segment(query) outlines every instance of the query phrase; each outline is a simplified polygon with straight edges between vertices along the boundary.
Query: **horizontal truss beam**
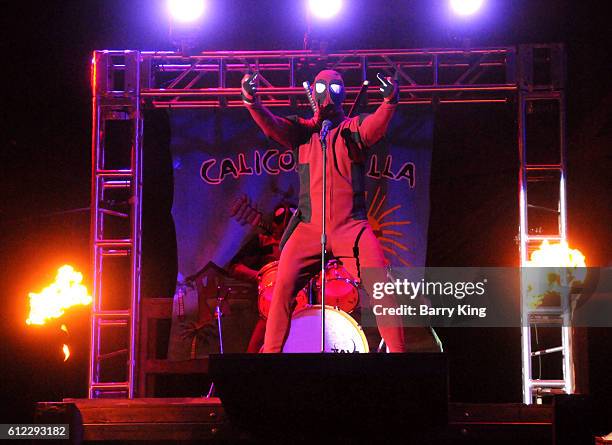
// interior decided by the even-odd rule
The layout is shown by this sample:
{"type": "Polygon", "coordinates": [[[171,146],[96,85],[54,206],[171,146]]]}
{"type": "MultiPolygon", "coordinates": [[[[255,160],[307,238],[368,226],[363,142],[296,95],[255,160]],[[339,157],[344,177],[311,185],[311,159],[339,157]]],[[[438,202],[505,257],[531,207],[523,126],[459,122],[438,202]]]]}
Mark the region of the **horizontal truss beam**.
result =
{"type": "MultiPolygon", "coordinates": [[[[189,56],[174,52],[140,52],[140,97],[148,106],[169,108],[228,107],[243,106],[240,96],[240,79],[245,72],[260,72],[260,97],[268,106],[309,106],[301,83],[306,80],[311,81],[320,69],[333,69],[342,73],[347,87],[347,103],[353,102],[364,79],[372,82],[366,98],[371,106],[380,103],[376,78],[377,73],[397,76],[400,83],[400,104],[462,103],[504,103],[516,95],[517,88],[515,64],[516,48],[512,47],[475,49],[391,49],[346,51],[327,54],[313,51],[229,51],[207,52],[189,56]]],[[[111,72],[125,71],[124,51],[107,51],[112,62],[111,72]]],[[[120,96],[124,91],[119,87],[116,92],[120,96]]]]}

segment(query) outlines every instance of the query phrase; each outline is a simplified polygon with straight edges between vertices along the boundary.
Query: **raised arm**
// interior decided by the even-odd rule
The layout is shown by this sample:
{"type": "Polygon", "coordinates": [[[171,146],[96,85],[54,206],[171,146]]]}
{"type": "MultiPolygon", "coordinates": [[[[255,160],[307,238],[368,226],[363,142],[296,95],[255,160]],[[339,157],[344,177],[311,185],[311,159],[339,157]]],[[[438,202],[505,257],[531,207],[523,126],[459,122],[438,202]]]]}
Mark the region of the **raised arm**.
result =
{"type": "Polygon", "coordinates": [[[252,75],[247,74],[243,77],[241,85],[242,91],[241,91],[243,100],[251,116],[267,137],[273,139],[284,147],[291,148],[297,145],[304,130],[303,126],[299,121],[295,121],[274,115],[271,111],[257,100],[256,95],[257,91],[256,80],[258,73],[252,75]]]}
{"type": "Polygon", "coordinates": [[[375,112],[367,116],[359,126],[359,133],[362,140],[366,147],[370,147],[374,145],[384,137],[389,123],[397,107],[399,96],[399,88],[397,82],[390,77],[384,78],[377,76],[381,84],[380,90],[383,96],[383,103],[377,108],[375,112]]]}

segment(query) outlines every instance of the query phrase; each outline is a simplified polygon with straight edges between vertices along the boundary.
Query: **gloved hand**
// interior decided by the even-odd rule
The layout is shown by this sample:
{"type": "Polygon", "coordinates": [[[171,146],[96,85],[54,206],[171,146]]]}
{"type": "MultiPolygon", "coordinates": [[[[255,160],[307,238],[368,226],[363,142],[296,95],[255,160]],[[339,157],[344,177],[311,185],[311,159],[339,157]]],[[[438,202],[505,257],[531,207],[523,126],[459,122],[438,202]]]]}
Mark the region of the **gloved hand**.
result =
{"type": "Polygon", "coordinates": [[[384,101],[393,104],[398,103],[399,99],[399,86],[397,81],[388,76],[385,78],[383,78],[381,73],[377,73],[377,77],[381,85],[379,89],[383,95],[384,101]]]}
{"type": "Polygon", "coordinates": [[[255,101],[255,97],[257,92],[257,88],[256,81],[258,76],[257,72],[253,74],[245,74],[242,79],[241,84],[241,94],[243,101],[249,104],[253,104],[255,101]]]}

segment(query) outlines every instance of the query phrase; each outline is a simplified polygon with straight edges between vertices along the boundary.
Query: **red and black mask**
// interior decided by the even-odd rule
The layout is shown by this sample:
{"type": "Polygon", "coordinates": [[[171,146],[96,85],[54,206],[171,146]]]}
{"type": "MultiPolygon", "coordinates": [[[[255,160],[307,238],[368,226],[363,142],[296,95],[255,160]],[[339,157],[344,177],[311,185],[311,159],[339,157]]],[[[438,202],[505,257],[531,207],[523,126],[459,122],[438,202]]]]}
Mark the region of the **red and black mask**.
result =
{"type": "Polygon", "coordinates": [[[322,70],[316,77],[314,83],[314,99],[320,111],[323,115],[333,115],[342,110],[341,107],[346,95],[343,80],[341,76],[338,72],[331,70],[322,70]]]}
{"type": "Polygon", "coordinates": [[[284,203],[278,205],[275,209],[273,216],[273,229],[279,228],[282,232],[287,226],[291,218],[296,210],[295,206],[284,203]]]}

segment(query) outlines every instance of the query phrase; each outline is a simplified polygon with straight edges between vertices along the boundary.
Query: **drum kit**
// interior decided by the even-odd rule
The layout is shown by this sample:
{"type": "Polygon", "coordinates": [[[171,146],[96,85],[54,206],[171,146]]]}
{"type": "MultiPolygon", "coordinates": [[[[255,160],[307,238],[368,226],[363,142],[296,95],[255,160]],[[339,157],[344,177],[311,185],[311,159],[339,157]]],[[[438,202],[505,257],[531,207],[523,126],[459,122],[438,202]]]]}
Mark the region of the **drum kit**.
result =
{"type": "MultiPolygon", "coordinates": [[[[292,316],[290,329],[283,348],[283,352],[295,353],[300,352],[321,352],[322,337],[324,337],[324,351],[336,353],[369,353],[368,343],[361,327],[351,315],[357,307],[359,302],[358,284],[339,261],[334,259],[327,262],[325,278],[325,331],[324,336],[320,329],[322,312],[321,278],[319,274],[311,279],[307,285],[297,293],[295,300],[296,305],[292,316]]],[[[264,265],[258,273],[258,306],[260,314],[263,318],[267,319],[278,268],[278,260],[264,265]]]]}

